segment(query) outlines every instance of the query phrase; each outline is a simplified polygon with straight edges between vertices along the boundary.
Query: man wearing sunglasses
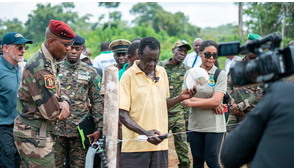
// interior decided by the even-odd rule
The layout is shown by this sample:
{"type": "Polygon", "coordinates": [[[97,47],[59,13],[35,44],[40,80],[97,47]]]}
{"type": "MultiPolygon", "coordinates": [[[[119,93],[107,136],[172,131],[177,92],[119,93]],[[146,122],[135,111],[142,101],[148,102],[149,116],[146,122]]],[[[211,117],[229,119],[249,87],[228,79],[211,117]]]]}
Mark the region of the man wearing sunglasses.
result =
{"type": "Polygon", "coordinates": [[[23,167],[55,167],[54,153],[53,148],[53,142],[51,135],[56,123],[66,119],[69,114],[69,107],[70,103],[67,90],[61,87],[61,83],[57,75],[56,58],[64,58],[71,49],[75,35],[72,29],[68,25],[63,22],[55,20],[51,20],[45,34],[45,42],[40,46],[42,47],[30,57],[24,70],[18,94],[17,105],[17,110],[20,115],[17,116],[14,123],[14,140],[22,161],[23,167]]]}
{"type": "Polygon", "coordinates": [[[18,62],[23,61],[24,54],[26,51],[25,44],[30,44],[34,42],[25,38],[19,33],[15,32],[10,32],[4,35],[2,42],[3,53],[0,57],[0,119],[0,168],[19,167],[20,165],[20,157],[18,152],[14,144],[13,131],[14,118],[18,115],[16,108],[17,106],[17,91],[19,87],[22,72],[18,62]]]}

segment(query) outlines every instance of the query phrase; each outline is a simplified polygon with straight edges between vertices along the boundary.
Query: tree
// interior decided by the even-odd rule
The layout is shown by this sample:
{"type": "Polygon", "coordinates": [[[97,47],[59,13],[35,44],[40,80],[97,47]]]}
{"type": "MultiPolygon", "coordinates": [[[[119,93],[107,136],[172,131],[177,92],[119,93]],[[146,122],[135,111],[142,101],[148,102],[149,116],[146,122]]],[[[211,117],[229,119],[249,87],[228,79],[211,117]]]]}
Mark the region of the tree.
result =
{"type": "Polygon", "coordinates": [[[120,2],[98,2],[99,6],[98,4],[99,7],[104,6],[108,9],[108,17],[109,15],[108,20],[108,28],[111,28],[111,18],[110,14],[111,16],[110,12],[110,8],[117,8],[119,6],[120,2]]]}
{"type": "Polygon", "coordinates": [[[0,39],[2,39],[5,34],[9,32],[18,32],[24,35],[26,28],[21,24],[23,23],[16,18],[11,19],[13,20],[4,20],[0,19],[0,39]]]}
{"type": "Polygon", "coordinates": [[[158,3],[154,2],[148,2],[144,3],[139,3],[133,6],[133,7],[130,11],[130,13],[137,16],[135,20],[133,22],[137,24],[139,26],[143,24],[145,24],[151,27],[157,32],[159,32],[163,30],[167,32],[170,36],[184,36],[184,34],[188,34],[196,36],[200,30],[199,28],[188,23],[189,18],[183,14],[185,13],[179,12],[173,14],[164,10],[158,3]]]}
{"type": "Polygon", "coordinates": [[[249,19],[245,22],[245,26],[247,27],[249,32],[251,32],[259,34],[262,36],[264,36],[274,32],[282,32],[282,37],[292,38],[294,34],[294,2],[247,2],[243,4],[245,8],[243,12],[244,15],[248,16],[249,19]]]}
{"type": "Polygon", "coordinates": [[[73,2],[66,2],[59,5],[51,6],[51,4],[44,5],[39,3],[37,5],[37,9],[33,11],[33,13],[28,15],[28,19],[25,25],[27,27],[27,31],[25,35],[27,37],[35,41],[40,41],[44,40],[44,35],[45,31],[48,26],[51,19],[59,20],[64,22],[68,24],[75,23],[75,22],[78,18],[78,16],[77,12],[73,12],[69,9],[73,9],[75,7],[73,2]]]}

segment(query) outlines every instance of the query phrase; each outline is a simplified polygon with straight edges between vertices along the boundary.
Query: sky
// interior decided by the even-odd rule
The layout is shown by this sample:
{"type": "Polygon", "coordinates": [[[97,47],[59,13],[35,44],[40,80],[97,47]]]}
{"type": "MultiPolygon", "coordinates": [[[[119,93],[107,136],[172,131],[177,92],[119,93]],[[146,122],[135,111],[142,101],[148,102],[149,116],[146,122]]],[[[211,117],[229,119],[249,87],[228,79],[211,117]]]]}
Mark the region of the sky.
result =
{"type": "MultiPolygon", "coordinates": [[[[234,2],[167,2],[157,2],[165,11],[173,13],[179,12],[183,12],[189,19],[189,23],[202,28],[209,27],[217,27],[229,23],[238,24],[238,6],[234,5],[234,2]]],[[[32,11],[37,9],[36,4],[38,3],[47,4],[47,2],[10,2],[0,1],[0,13],[1,19],[10,19],[17,18],[24,23],[28,20],[28,14],[32,14],[32,11]]],[[[81,17],[87,13],[93,15],[89,21],[94,22],[98,21],[98,17],[102,14],[106,14],[106,18],[108,11],[105,7],[98,7],[98,2],[75,2],[75,7],[72,11],[78,12],[78,15],[81,17]]],[[[122,20],[126,20],[129,24],[133,24],[130,22],[136,17],[129,13],[133,6],[140,2],[121,2],[118,8],[114,9],[111,9],[111,12],[116,10],[122,12],[122,20]]],[[[60,2],[53,1],[51,6],[60,4],[60,2]]]]}

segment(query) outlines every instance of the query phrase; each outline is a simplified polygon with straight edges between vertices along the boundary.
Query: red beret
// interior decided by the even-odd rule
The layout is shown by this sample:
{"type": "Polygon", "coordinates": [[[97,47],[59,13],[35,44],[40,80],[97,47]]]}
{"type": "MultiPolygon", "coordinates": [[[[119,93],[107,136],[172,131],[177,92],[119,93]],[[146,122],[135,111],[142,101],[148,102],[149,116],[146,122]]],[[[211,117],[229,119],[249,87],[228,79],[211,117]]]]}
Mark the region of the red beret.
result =
{"type": "Polygon", "coordinates": [[[72,29],[65,23],[61,21],[55,20],[50,20],[49,29],[52,33],[59,37],[63,39],[69,40],[75,38],[76,36],[72,29]]]}

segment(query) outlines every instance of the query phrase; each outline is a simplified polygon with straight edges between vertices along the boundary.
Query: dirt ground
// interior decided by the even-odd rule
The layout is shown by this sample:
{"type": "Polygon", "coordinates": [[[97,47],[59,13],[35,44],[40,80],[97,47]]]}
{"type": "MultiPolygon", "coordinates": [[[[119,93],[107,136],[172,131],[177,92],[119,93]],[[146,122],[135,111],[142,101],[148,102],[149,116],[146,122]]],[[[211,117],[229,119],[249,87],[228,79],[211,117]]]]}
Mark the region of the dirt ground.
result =
{"type": "MultiPolygon", "coordinates": [[[[169,168],[178,168],[179,161],[177,155],[175,151],[174,142],[173,136],[170,136],[168,140],[169,140],[169,148],[168,152],[169,164],[169,168]]],[[[191,163],[191,168],[192,166],[192,157],[189,144],[188,143],[189,155],[191,163]]],[[[206,165],[205,163],[205,168],[209,168],[206,165]]]]}
{"type": "MultiPolygon", "coordinates": [[[[169,168],[178,168],[179,161],[178,160],[177,155],[175,151],[174,142],[173,136],[170,136],[168,140],[169,140],[169,149],[168,153],[169,163],[169,168]]],[[[189,144],[188,143],[189,155],[191,163],[191,166],[189,167],[192,167],[192,157],[189,144]]],[[[208,168],[208,167],[205,162],[205,164],[204,168],[208,168]]],[[[247,168],[247,166],[245,165],[240,168],[247,168]]]]}

